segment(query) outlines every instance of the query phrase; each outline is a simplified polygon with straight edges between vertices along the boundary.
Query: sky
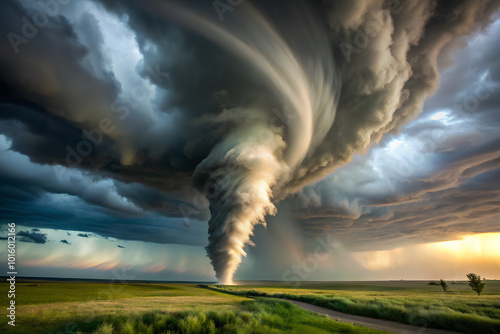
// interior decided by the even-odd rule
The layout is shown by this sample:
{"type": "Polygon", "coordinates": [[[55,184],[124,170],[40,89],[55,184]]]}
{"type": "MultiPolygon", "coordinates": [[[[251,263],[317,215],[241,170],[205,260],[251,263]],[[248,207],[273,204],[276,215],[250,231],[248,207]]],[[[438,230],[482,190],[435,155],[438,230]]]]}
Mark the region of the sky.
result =
{"type": "Polygon", "coordinates": [[[284,281],[335,280],[447,279],[463,280],[470,271],[491,279],[500,278],[500,63],[500,1],[362,1],[232,1],[72,1],[10,1],[0,3],[0,96],[0,265],[7,267],[7,223],[16,223],[18,276],[194,281],[280,280],[284,281]]]}

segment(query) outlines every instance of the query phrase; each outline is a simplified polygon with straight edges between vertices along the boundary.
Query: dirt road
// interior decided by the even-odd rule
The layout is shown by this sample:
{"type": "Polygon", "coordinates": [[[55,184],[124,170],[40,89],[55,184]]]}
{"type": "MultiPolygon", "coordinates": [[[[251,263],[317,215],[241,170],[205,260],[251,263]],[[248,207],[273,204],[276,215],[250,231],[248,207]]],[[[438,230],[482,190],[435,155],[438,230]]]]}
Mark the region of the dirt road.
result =
{"type": "Polygon", "coordinates": [[[361,316],[348,314],[303,302],[286,299],[288,301],[306,310],[329,316],[337,321],[350,323],[365,326],[373,329],[382,330],[397,334],[459,334],[461,333],[451,331],[420,327],[412,326],[397,322],[372,318],[361,316]]]}

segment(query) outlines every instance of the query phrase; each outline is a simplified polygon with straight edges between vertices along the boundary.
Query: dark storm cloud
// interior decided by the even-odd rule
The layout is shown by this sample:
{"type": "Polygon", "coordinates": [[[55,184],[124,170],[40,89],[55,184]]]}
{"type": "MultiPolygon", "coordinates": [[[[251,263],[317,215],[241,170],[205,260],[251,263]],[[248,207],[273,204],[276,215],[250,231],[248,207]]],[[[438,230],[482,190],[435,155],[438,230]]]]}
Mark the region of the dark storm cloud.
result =
{"type": "Polygon", "coordinates": [[[498,91],[500,74],[499,58],[492,59],[491,54],[500,53],[500,48],[497,42],[500,25],[498,21],[484,33],[468,40],[469,47],[455,53],[451,60],[456,66],[448,64],[442,74],[442,86],[436,95],[426,102],[423,114],[419,120],[404,128],[399,136],[391,137],[394,141],[387,140],[363,157],[358,157],[347,167],[341,168],[316,185],[308,187],[293,197],[299,206],[296,214],[303,219],[301,227],[311,235],[316,235],[331,231],[353,249],[391,248],[411,242],[425,242],[452,239],[464,234],[498,232],[500,184],[500,137],[497,130],[500,122],[498,91]]]}
{"type": "Polygon", "coordinates": [[[148,187],[138,183],[115,183],[116,187],[117,193],[127,199],[138,207],[145,209],[143,210],[153,211],[169,217],[183,218],[185,208],[196,208],[189,215],[189,219],[208,220],[210,216],[209,214],[208,207],[205,203],[199,204],[195,206],[191,203],[195,197],[199,198],[201,194],[193,191],[180,195],[182,196],[159,191],[156,188],[148,187]]]}
{"type": "Polygon", "coordinates": [[[118,248],[122,248],[122,249],[126,247],[119,245],[117,245],[118,248]]]}
{"type": "Polygon", "coordinates": [[[91,236],[90,234],[84,233],[78,233],[77,236],[85,238],[90,238],[91,236]]]}
{"type": "MultiPolygon", "coordinates": [[[[437,67],[449,64],[449,56],[466,37],[487,26],[500,1],[463,1],[450,2],[438,1],[327,1],[323,3],[245,1],[221,23],[210,2],[110,1],[84,1],[61,6],[27,42],[14,47],[9,39],[2,40],[0,58],[1,81],[0,132],[13,143],[3,143],[1,170],[3,213],[32,223],[39,214],[39,223],[67,228],[75,225],[75,212],[85,217],[84,209],[98,207],[100,218],[83,224],[80,230],[125,239],[201,244],[198,224],[190,242],[184,226],[187,211],[194,222],[209,219],[210,208],[208,253],[220,280],[230,282],[256,225],[263,223],[266,215],[276,213],[275,203],[350,161],[355,153],[363,153],[386,134],[395,134],[422,111],[424,100],[437,89],[440,76],[437,67]],[[71,212],[63,210],[64,193],[82,199],[71,212]],[[198,201],[205,194],[211,205],[198,201]],[[42,207],[43,199],[54,207],[42,207]]],[[[382,199],[375,192],[367,195],[329,190],[307,188],[298,195],[305,211],[297,213],[308,221],[304,228],[311,232],[334,228],[359,232],[359,241],[379,236],[380,240],[400,240],[427,224],[411,205],[400,212],[390,211],[386,206],[418,201],[460,201],[453,193],[434,198],[438,193],[476,181],[495,165],[495,141],[483,140],[477,152],[445,153],[437,163],[443,171],[432,170],[432,179],[412,178],[397,182],[396,196],[388,189],[382,199]],[[404,231],[379,229],[366,237],[361,227],[381,225],[393,215],[404,231]],[[323,192],[334,192],[328,203],[323,192]],[[367,205],[373,210],[370,218],[365,211],[367,205]],[[371,224],[372,218],[381,224],[371,224]]],[[[33,18],[39,9],[34,4],[13,2],[1,3],[0,34],[23,33],[22,17],[33,18]]],[[[440,220],[435,222],[444,237],[449,230],[440,220]]],[[[463,145],[463,137],[458,134],[449,143],[463,145]]],[[[467,211],[471,217],[490,212],[467,211]]]]}
{"type": "Polygon", "coordinates": [[[60,243],[67,244],[67,245],[71,245],[72,244],[67,241],[68,240],[62,239],[64,240],[60,240],[60,243]]]}
{"type": "MultiPolygon", "coordinates": [[[[74,170],[37,164],[30,162],[28,157],[7,149],[10,142],[4,142],[4,150],[0,150],[1,161],[0,165],[2,185],[0,187],[0,194],[11,200],[16,200],[29,202],[34,201],[46,192],[57,194],[65,194],[77,196],[89,203],[100,207],[104,211],[112,215],[124,216],[143,216],[145,210],[155,211],[161,214],[172,217],[182,217],[182,209],[192,207],[189,201],[197,194],[193,193],[185,197],[188,201],[181,200],[174,194],[169,195],[144,185],[131,183],[127,184],[96,175],[91,175],[74,170]]],[[[193,219],[207,219],[207,206],[201,207],[193,212],[189,216],[193,219]]]]}
{"type": "Polygon", "coordinates": [[[173,219],[149,213],[146,217],[120,217],[114,216],[109,213],[99,211],[95,206],[89,205],[76,198],[66,198],[60,199],[45,195],[35,201],[28,202],[12,199],[7,192],[0,202],[0,210],[3,219],[9,219],[23,226],[36,226],[51,229],[63,229],[96,234],[106,237],[112,237],[124,240],[131,240],[158,243],[169,243],[202,246],[206,244],[206,223],[192,219],[187,226],[184,219],[173,219]]]}
{"type": "Polygon", "coordinates": [[[17,239],[18,241],[31,243],[44,244],[47,242],[47,234],[27,231],[20,231],[16,234],[18,238],[17,239]]]}
{"type": "Polygon", "coordinates": [[[118,194],[116,192],[113,181],[87,175],[83,173],[72,170],[59,170],[47,165],[41,165],[30,162],[28,157],[9,150],[1,149],[0,154],[2,161],[0,167],[2,183],[2,188],[7,192],[14,188],[19,189],[34,196],[38,196],[44,192],[59,193],[77,196],[89,203],[101,206],[107,209],[130,214],[141,214],[142,210],[136,207],[118,194]]]}
{"type": "MultiPolygon", "coordinates": [[[[54,115],[90,128],[96,127],[95,122],[110,112],[109,108],[117,93],[117,83],[111,73],[103,77],[90,72],[82,63],[83,58],[90,52],[80,42],[77,35],[65,16],[59,15],[48,18],[48,23],[40,29],[33,25],[37,32],[16,54],[7,38],[3,43],[4,51],[1,56],[1,62],[3,95],[7,95],[7,100],[12,100],[35,104],[49,110],[54,115]],[[80,117],[81,113],[85,113],[86,117],[80,117]],[[81,102],[75,104],[75,99],[81,102]],[[36,55],[36,61],[32,58],[36,55]]],[[[35,8],[22,9],[15,0],[2,4],[3,19],[0,28],[4,36],[14,32],[23,33],[23,24],[22,17],[31,18],[37,13],[35,8]]],[[[25,27],[24,32],[29,29],[25,27]]]]}

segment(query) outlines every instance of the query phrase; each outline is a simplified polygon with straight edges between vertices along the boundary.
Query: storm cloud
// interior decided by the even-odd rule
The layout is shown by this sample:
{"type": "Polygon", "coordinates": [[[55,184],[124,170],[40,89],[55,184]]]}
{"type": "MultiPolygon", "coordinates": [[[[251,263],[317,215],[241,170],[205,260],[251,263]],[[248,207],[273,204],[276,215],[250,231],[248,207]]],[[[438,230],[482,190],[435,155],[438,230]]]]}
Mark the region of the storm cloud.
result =
{"type": "Polygon", "coordinates": [[[44,244],[47,242],[47,235],[43,233],[40,233],[32,231],[20,231],[15,235],[17,235],[17,239],[18,241],[31,243],[44,244]]]}
{"type": "MultiPolygon", "coordinates": [[[[500,1],[364,1],[284,2],[247,1],[222,14],[211,2],[131,1],[83,1],[55,6],[51,10],[21,1],[0,4],[2,41],[0,92],[0,196],[7,201],[0,207],[4,218],[21,220],[28,225],[85,231],[119,239],[202,245],[208,220],[208,243],[206,250],[220,282],[230,283],[256,227],[277,212],[276,205],[281,201],[296,203],[286,206],[301,223],[301,233],[312,236],[326,232],[346,233],[353,248],[376,244],[396,244],[402,239],[414,238],[418,242],[447,239],[462,232],[495,231],[494,219],[498,213],[498,194],[492,184],[498,183],[499,139],[493,133],[498,97],[483,100],[480,110],[456,132],[446,132],[446,122],[459,122],[454,113],[441,110],[463,102],[455,92],[470,86],[456,87],[439,99],[428,100],[420,120],[414,122],[424,109],[424,101],[438,89],[441,72],[453,65],[452,55],[494,20],[500,1]],[[388,158],[402,141],[390,141],[402,134],[408,137],[426,164],[396,165],[388,158]],[[473,145],[467,126],[487,129],[474,135],[473,145]],[[472,230],[467,219],[482,219],[485,223],[472,230]],[[472,195],[483,201],[479,208],[466,201],[472,195]],[[448,137],[434,137],[431,149],[425,139],[440,132],[448,137]],[[71,212],[63,209],[67,204],[76,206],[71,212]],[[423,215],[432,209],[433,217],[423,215]]],[[[470,79],[497,78],[498,62],[488,71],[470,79]]],[[[482,54],[493,62],[497,51],[492,49],[482,54]]]]}

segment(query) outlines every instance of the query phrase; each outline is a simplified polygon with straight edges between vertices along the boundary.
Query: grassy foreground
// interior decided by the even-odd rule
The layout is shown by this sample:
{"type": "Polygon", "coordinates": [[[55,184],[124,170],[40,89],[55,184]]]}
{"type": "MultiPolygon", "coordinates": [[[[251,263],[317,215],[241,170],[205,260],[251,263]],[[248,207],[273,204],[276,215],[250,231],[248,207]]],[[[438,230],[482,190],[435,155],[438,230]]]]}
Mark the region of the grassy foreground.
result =
{"type": "MultiPolygon", "coordinates": [[[[381,334],[385,332],[337,322],[325,317],[304,311],[288,302],[274,299],[260,298],[255,300],[213,291],[188,284],[133,284],[77,282],[41,282],[40,286],[30,282],[16,283],[16,328],[7,325],[5,308],[2,306],[0,329],[0,333],[150,333],[327,333],[354,333],[381,334]]],[[[0,287],[2,305],[6,305],[7,284],[1,282],[0,287]]]]}
{"type": "Polygon", "coordinates": [[[305,302],[347,313],[396,321],[417,326],[446,329],[466,333],[477,334],[500,333],[500,281],[487,281],[484,293],[480,297],[469,288],[466,282],[457,282],[449,285],[450,289],[447,293],[443,293],[440,287],[428,286],[426,282],[395,282],[304,282],[297,286],[295,284],[277,283],[261,284],[248,282],[237,286],[206,286],[211,289],[241,296],[253,296],[286,298],[305,302]]]}
{"type": "Polygon", "coordinates": [[[273,299],[258,298],[257,300],[249,300],[241,303],[241,307],[237,312],[229,311],[194,311],[171,313],[154,312],[126,317],[113,317],[100,326],[94,333],[99,334],[105,334],[118,333],[122,334],[145,333],[260,333],[264,334],[271,333],[294,333],[298,334],[307,333],[374,333],[387,333],[383,331],[378,331],[349,324],[339,323],[327,318],[306,311],[285,301],[273,299]]]}

